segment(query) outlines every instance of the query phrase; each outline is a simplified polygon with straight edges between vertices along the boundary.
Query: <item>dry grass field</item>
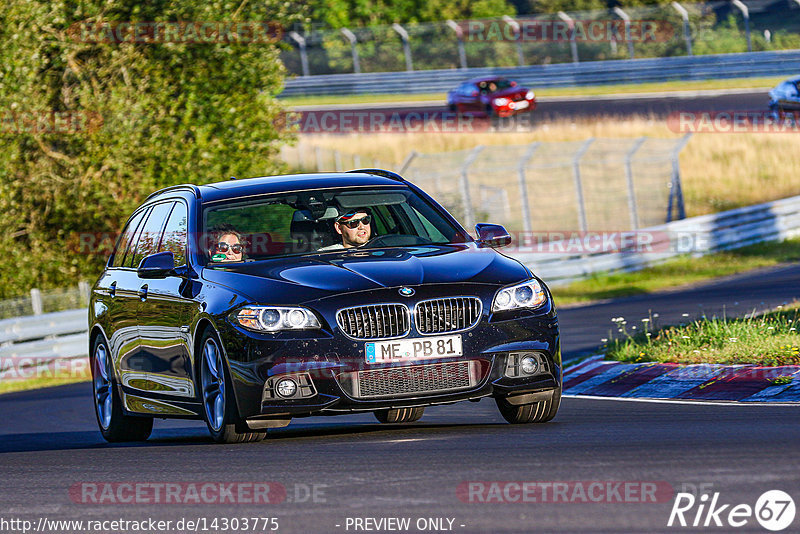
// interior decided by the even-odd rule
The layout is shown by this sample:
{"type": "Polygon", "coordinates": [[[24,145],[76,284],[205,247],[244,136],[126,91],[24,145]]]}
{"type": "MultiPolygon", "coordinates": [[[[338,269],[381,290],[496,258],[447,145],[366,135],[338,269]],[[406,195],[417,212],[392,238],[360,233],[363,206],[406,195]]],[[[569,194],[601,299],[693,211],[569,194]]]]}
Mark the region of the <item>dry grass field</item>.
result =
{"type": "MultiPolygon", "coordinates": [[[[800,194],[800,133],[695,133],[679,157],[687,212],[688,216],[711,213],[800,194]]],[[[302,138],[305,146],[320,146],[352,154],[359,153],[365,162],[375,158],[382,161],[400,163],[411,150],[427,153],[461,150],[481,145],[516,145],[539,141],[578,141],[589,137],[606,138],[635,138],[641,136],[676,139],[682,136],[670,130],[665,119],[642,117],[626,119],[611,117],[595,117],[590,120],[566,121],[539,125],[529,132],[436,133],[325,135],[307,135],[302,138]]]]}

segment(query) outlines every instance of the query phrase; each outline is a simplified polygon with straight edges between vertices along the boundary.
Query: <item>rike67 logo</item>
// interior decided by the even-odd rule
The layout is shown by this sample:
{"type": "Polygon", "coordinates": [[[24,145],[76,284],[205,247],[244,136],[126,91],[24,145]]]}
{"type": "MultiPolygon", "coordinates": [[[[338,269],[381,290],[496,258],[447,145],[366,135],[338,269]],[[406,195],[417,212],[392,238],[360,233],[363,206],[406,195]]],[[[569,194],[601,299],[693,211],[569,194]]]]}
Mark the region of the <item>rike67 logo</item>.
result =
{"type": "Polygon", "coordinates": [[[782,531],[791,525],[794,520],[796,511],[795,504],[791,496],[780,490],[771,490],[762,494],[755,502],[755,506],[743,503],[734,505],[727,503],[723,504],[720,500],[720,492],[715,492],[710,497],[708,493],[701,494],[698,499],[694,494],[681,492],[677,494],[666,526],[697,527],[731,527],[738,528],[750,524],[753,517],[764,528],[771,531],[782,531]]]}

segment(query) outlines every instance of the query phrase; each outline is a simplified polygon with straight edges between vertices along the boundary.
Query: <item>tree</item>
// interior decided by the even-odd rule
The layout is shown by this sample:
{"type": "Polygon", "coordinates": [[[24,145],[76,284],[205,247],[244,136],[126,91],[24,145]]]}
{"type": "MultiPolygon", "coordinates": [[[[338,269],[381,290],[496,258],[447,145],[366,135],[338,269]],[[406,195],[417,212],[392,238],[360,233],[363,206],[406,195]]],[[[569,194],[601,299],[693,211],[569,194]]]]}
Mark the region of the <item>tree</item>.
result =
{"type": "Polygon", "coordinates": [[[296,17],[285,12],[288,4],[277,1],[190,0],[176,4],[166,1],[110,0],[6,0],[0,15],[0,107],[2,150],[0,154],[0,247],[5,251],[4,268],[0,270],[0,299],[25,292],[30,287],[72,286],[80,277],[95,278],[109,249],[96,250],[99,234],[118,232],[128,214],[152,191],[174,183],[218,181],[233,176],[267,175],[282,168],[275,157],[280,144],[290,136],[275,125],[282,110],[274,97],[281,89],[284,74],[275,37],[276,21],[285,26],[296,17]]]}

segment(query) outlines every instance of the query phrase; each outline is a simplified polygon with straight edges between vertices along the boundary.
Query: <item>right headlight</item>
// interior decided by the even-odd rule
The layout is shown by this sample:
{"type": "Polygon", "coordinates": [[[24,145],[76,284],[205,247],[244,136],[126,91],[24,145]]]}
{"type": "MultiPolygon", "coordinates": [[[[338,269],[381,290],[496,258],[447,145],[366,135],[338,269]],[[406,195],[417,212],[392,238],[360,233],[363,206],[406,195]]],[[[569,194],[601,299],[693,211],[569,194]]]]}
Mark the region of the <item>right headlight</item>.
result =
{"type": "Polygon", "coordinates": [[[500,289],[496,294],[492,304],[492,312],[527,308],[531,309],[539,307],[546,302],[547,298],[545,291],[537,280],[533,279],[516,285],[500,289]]]}
{"type": "Polygon", "coordinates": [[[252,306],[246,306],[236,313],[235,318],[240,325],[251,330],[271,332],[286,330],[319,329],[321,325],[315,314],[306,308],[296,307],[252,306]]]}

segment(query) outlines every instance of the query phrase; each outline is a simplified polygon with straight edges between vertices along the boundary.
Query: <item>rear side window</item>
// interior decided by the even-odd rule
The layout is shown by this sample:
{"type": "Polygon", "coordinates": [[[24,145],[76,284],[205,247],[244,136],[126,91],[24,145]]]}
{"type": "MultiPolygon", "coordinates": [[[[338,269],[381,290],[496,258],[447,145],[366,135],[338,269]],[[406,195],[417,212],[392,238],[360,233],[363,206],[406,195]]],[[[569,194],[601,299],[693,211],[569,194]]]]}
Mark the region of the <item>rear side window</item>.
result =
{"type": "Polygon", "coordinates": [[[132,256],[130,264],[126,258],[126,265],[130,267],[136,268],[144,257],[157,252],[165,223],[174,203],[170,202],[155,205],[152,209],[138,237],[135,249],[135,253],[128,256],[132,256]]]}
{"type": "Polygon", "coordinates": [[[174,266],[177,267],[186,264],[186,252],[188,236],[187,207],[181,202],[177,202],[170,215],[166,225],[158,252],[168,251],[172,252],[174,256],[174,266]]]}
{"type": "Polygon", "coordinates": [[[147,210],[141,210],[131,218],[121,236],[113,255],[110,267],[121,267],[123,264],[127,249],[132,241],[133,236],[137,229],[143,217],[147,210]]]}

